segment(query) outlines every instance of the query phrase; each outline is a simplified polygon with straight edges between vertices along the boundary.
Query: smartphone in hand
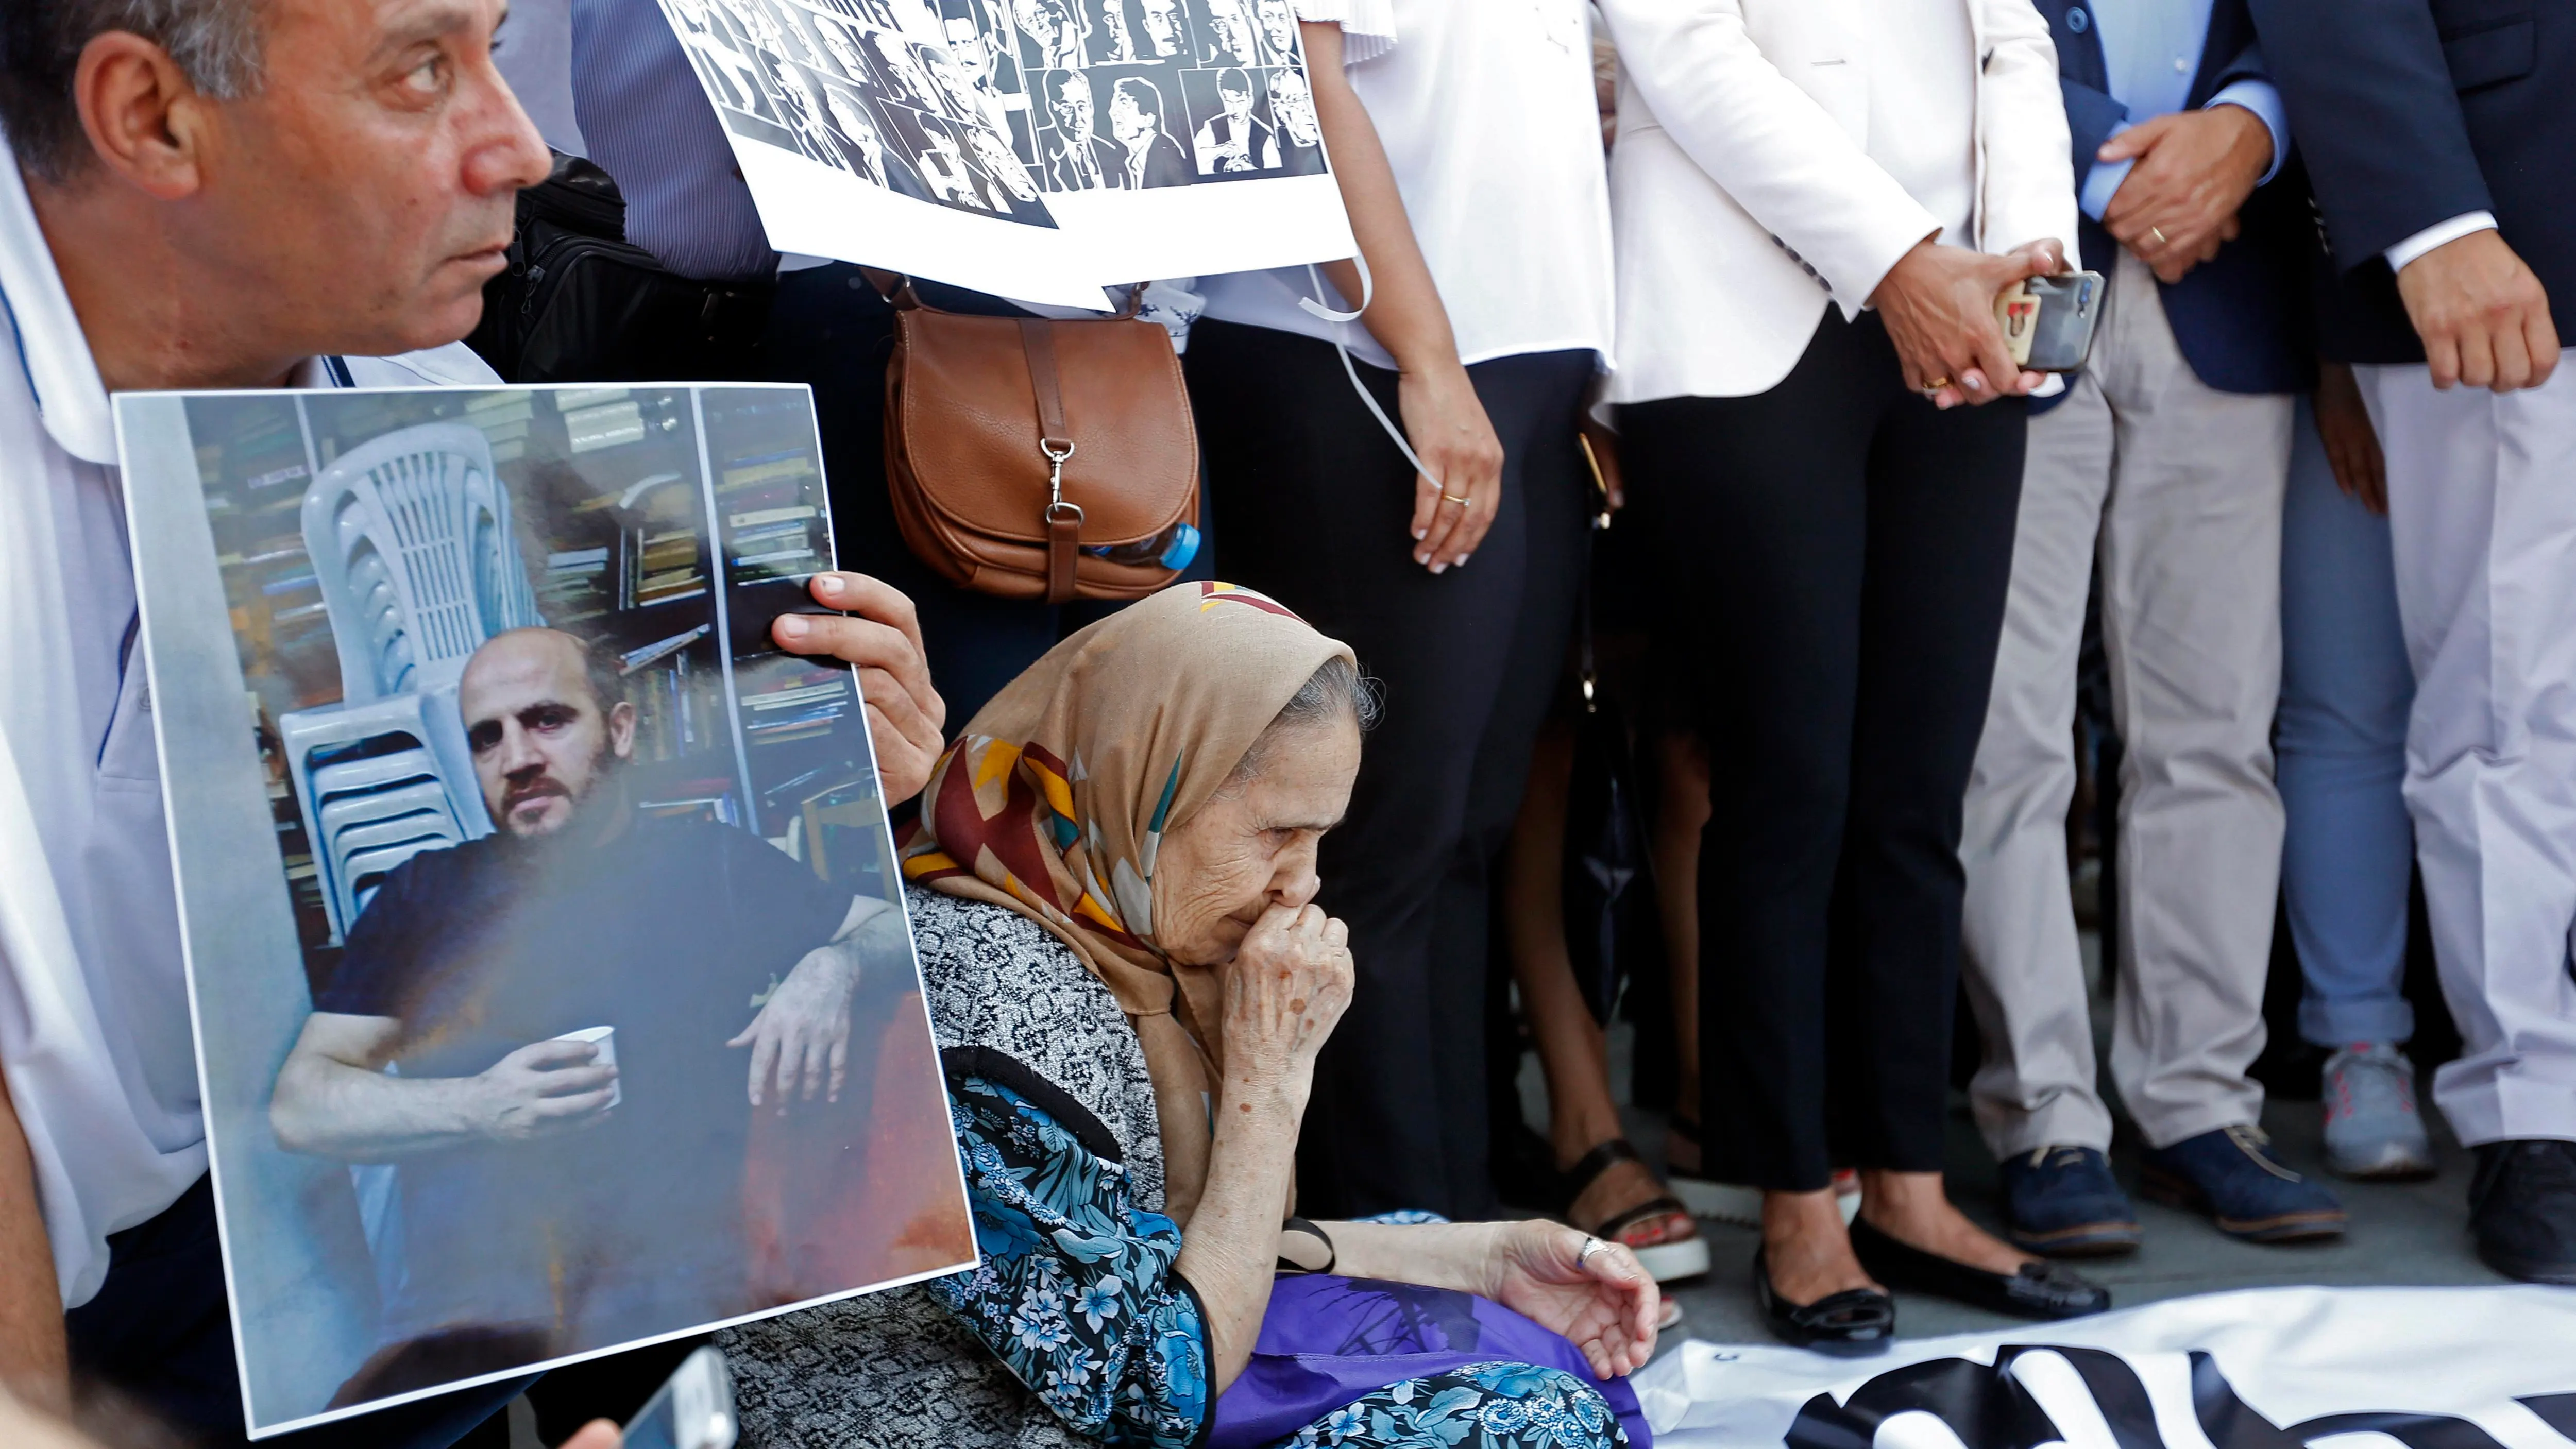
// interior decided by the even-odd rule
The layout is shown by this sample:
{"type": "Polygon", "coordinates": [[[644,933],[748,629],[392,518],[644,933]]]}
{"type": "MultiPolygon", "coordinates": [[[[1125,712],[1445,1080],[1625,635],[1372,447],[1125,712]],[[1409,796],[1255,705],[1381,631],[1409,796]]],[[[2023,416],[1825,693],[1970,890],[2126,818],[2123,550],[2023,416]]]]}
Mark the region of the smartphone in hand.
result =
{"type": "Polygon", "coordinates": [[[1995,313],[2014,361],[2030,371],[2065,373],[2080,370],[2088,357],[2104,294],[2103,278],[2097,272],[2079,271],[2053,276],[2029,278],[2001,293],[1995,313]]]}
{"type": "Polygon", "coordinates": [[[705,1345],[690,1355],[623,1429],[625,1449],[733,1449],[737,1435],[732,1387],[722,1352],[705,1345]]]}

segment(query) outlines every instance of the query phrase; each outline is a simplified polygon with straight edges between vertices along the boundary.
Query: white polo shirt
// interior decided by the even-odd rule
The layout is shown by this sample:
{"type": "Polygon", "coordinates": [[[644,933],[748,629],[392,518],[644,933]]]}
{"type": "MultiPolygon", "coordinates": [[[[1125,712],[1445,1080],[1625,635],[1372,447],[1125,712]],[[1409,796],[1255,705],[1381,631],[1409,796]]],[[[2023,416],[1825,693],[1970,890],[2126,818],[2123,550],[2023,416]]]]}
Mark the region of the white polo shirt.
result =
{"type": "MultiPolygon", "coordinates": [[[[109,1267],[105,1236],[157,1216],[206,1171],[207,1157],[172,878],[109,400],[15,165],[0,159],[0,297],[13,348],[0,356],[0,1068],[29,1144],[65,1307],[79,1306],[96,1293],[109,1267]]],[[[295,371],[296,387],[496,383],[478,356],[456,344],[395,359],[312,359],[295,371]]]]}

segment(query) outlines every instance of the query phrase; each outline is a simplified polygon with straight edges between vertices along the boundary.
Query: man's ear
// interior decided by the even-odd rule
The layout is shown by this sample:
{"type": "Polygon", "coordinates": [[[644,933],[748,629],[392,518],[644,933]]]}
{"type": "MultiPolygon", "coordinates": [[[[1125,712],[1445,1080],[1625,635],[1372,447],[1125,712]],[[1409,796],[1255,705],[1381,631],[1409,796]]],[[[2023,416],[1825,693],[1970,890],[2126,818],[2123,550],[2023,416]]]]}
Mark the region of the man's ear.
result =
{"type": "Polygon", "coordinates": [[[157,198],[172,201],[193,194],[202,182],[201,152],[212,123],[211,103],[197,91],[168,53],[155,43],[128,31],[110,31],[94,37],[85,45],[75,70],[73,97],[96,162],[157,198]]]}
{"type": "Polygon", "coordinates": [[[610,749],[621,760],[631,760],[638,714],[631,702],[621,701],[610,708],[607,719],[610,749]]]}

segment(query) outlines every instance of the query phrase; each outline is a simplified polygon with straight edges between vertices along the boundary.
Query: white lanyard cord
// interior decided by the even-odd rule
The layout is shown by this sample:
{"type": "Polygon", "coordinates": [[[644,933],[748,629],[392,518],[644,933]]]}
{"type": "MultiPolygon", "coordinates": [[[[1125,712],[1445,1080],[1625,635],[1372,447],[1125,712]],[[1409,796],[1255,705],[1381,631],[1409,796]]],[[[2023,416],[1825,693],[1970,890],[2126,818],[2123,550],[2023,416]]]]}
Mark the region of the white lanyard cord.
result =
{"type": "Polygon", "coordinates": [[[1298,306],[1308,314],[1335,324],[1335,346],[1351,385],[1373,417],[1417,473],[1439,486],[1442,482],[1418,457],[1398,423],[1391,419],[1358,374],[1344,337],[1346,327],[1361,318],[1373,299],[1373,279],[1364,255],[1356,253],[1350,258],[1360,274],[1363,292],[1358,309],[1346,312],[1336,311],[1319,300],[1326,290],[1317,267],[1311,263],[1306,268],[1316,296],[1299,298],[1298,306]]]}

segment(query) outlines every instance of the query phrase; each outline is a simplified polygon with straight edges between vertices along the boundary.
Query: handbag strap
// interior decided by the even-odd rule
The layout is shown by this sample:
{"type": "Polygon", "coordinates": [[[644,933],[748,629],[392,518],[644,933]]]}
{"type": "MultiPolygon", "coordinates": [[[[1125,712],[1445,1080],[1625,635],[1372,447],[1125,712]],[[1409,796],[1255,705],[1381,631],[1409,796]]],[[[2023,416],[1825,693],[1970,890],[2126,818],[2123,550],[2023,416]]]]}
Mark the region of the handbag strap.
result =
{"type": "Polygon", "coordinates": [[[1077,553],[1084,510],[1062,496],[1063,467],[1078,448],[1065,420],[1058,367],[1051,322],[1041,318],[1023,318],[1019,324],[1037,408],[1039,427],[1038,448],[1050,467],[1050,497],[1042,515],[1047,531],[1047,603],[1069,603],[1076,595],[1077,553]]]}

